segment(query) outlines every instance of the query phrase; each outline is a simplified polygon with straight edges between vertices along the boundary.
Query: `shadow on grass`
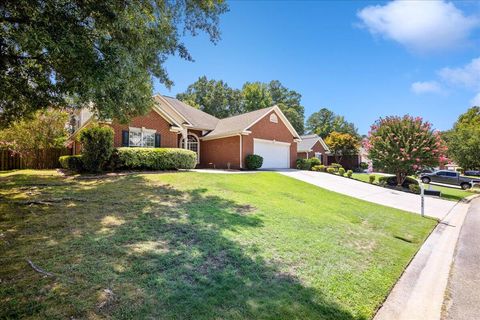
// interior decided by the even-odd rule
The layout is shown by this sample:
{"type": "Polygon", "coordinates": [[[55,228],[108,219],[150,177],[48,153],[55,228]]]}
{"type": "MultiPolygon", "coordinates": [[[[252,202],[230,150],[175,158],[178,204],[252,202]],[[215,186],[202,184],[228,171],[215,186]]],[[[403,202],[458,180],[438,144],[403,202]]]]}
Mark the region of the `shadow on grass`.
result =
{"type": "Polygon", "coordinates": [[[234,234],[245,228],[262,228],[262,220],[253,207],[208,194],[206,189],[200,188],[182,191],[168,185],[154,184],[137,175],[88,181],[82,184],[56,177],[9,177],[0,189],[3,195],[0,199],[1,229],[9,231],[1,248],[4,267],[0,274],[2,280],[0,318],[22,318],[31,316],[43,318],[86,318],[100,316],[119,318],[206,319],[357,319],[332,301],[327,301],[322,292],[304,286],[294,275],[280,272],[278,266],[261,258],[257,248],[231,240],[226,234],[234,234]],[[25,263],[25,258],[30,258],[51,272],[63,276],[55,278],[45,278],[31,270],[25,263]],[[18,194],[30,192],[28,198],[46,200],[54,198],[61,201],[44,206],[19,204],[18,194]]]}

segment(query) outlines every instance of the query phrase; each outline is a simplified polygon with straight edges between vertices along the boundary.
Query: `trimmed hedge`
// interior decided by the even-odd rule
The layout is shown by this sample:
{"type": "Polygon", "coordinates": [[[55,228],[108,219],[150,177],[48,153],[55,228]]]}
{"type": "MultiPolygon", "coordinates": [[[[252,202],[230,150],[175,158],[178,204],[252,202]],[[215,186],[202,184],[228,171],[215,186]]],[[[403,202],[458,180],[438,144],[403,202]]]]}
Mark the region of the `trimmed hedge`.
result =
{"type": "Polygon", "coordinates": [[[324,165],[317,165],[313,167],[312,166],[312,171],[325,172],[326,170],[326,166],[324,165]]]}
{"type": "Polygon", "coordinates": [[[296,168],[300,170],[310,170],[310,163],[308,163],[306,159],[300,158],[299,157],[296,161],[296,168]]]}
{"type": "Polygon", "coordinates": [[[317,158],[310,158],[306,161],[309,163],[310,167],[309,169],[310,169],[315,166],[321,165],[321,161],[317,158]]]}
{"type": "Polygon", "coordinates": [[[59,162],[62,167],[62,168],[78,172],[80,172],[84,170],[82,155],[66,155],[68,156],[63,156],[59,157],[59,162]]]}
{"type": "Polygon", "coordinates": [[[255,170],[259,168],[263,165],[263,157],[260,156],[255,154],[250,154],[252,155],[247,155],[245,159],[245,162],[247,169],[251,170],[255,170]]]}
{"type": "Polygon", "coordinates": [[[197,163],[197,157],[195,152],[189,150],[176,148],[136,148],[125,147],[117,149],[118,162],[117,162],[120,167],[119,169],[136,169],[159,170],[194,169],[197,163]]]}

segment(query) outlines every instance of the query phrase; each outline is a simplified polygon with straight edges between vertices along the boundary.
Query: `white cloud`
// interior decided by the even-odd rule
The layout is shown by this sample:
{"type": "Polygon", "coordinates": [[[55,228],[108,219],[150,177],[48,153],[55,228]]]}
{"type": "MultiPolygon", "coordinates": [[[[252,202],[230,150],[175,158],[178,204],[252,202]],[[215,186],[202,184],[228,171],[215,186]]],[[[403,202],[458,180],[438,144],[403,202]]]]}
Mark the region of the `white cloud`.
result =
{"type": "Polygon", "coordinates": [[[467,64],[463,66],[454,68],[446,67],[439,70],[438,73],[440,83],[436,81],[414,82],[411,87],[412,91],[416,93],[435,92],[442,92],[442,86],[446,86],[448,85],[465,88],[471,90],[477,94],[470,101],[471,105],[480,106],[480,57],[477,58],[473,59],[467,64]]]}
{"type": "Polygon", "coordinates": [[[435,81],[426,81],[422,82],[415,82],[411,85],[411,89],[414,93],[418,94],[427,93],[441,93],[442,91],[441,87],[439,83],[435,81]]]}
{"type": "Polygon", "coordinates": [[[456,68],[443,68],[438,72],[441,78],[445,81],[454,84],[476,89],[476,88],[480,89],[480,57],[475,59],[474,59],[468,64],[462,67],[456,68]]]}
{"type": "Polygon", "coordinates": [[[480,92],[470,101],[471,105],[472,106],[480,106],[480,92]]]}
{"type": "Polygon", "coordinates": [[[453,3],[443,1],[406,1],[396,0],[383,5],[368,6],[358,12],[358,16],[369,31],[375,35],[380,35],[386,38],[396,41],[412,50],[420,52],[425,52],[438,51],[455,48],[466,44],[472,29],[478,26],[480,22],[478,18],[465,16],[462,11],[455,7],[453,3]]]}

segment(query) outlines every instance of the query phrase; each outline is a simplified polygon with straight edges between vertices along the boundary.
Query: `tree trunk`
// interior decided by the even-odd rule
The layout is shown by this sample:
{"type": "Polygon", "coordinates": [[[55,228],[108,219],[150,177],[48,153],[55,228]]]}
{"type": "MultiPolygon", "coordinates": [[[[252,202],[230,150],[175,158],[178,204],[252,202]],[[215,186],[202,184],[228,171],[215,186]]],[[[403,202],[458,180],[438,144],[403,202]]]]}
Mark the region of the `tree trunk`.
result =
{"type": "Polygon", "coordinates": [[[403,186],[402,185],[406,178],[406,174],[403,172],[398,172],[396,173],[397,187],[403,186]]]}

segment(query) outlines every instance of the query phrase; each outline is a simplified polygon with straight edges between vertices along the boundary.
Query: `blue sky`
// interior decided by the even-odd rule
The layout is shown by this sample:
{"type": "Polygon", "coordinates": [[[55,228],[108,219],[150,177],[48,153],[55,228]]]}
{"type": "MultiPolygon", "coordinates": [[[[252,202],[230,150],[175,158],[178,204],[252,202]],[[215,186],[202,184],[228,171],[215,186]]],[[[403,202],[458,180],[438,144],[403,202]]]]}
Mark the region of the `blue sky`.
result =
{"type": "Polygon", "coordinates": [[[423,117],[433,123],[434,127],[441,130],[449,129],[458,116],[473,104],[480,104],[480,23],[480,2],[412,1],[395,2],[331,1],[306,2],[272,1],[258,2],[230,1],[230,12],[222,16],[220,26],[223,39],[216,45],[212,44],[204,34],[183,39],[196,62],[190,62],[174,57],[167,60],[166,67],[175,84],[171,90],[155,82],[155,92],[173,96],[204,75],[211,79],[224,80],[232,87],[240,88],[244,82],[279,80],[287,87],[301,93],[306,117],[324,106],[354,122],[361,133],[366,133],[373,122],[381,116],[410,114],[423,117]]]}

